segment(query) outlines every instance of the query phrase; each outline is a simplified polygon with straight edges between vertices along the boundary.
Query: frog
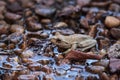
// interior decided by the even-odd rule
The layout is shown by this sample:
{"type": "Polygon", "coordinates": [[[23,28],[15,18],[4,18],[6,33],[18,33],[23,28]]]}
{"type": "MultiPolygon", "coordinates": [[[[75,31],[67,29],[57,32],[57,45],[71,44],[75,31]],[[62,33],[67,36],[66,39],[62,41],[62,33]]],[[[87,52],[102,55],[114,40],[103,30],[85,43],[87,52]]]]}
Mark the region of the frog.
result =
{"type": "Polygon", "coordinates": [[[66,51],[62,52],[66,54],[67,53],[72,50],[75,50],[76,48],[80,48],[81,51],[85,51],[93,47],[97,44],[97,41],[92,37],[88,35],[82,34],[78,34],[64,35],[59,32],[56,32],[55,35],[50,38],[51,43],[52,43],[58,47],[61,48],[66,49],[66,51]]]}

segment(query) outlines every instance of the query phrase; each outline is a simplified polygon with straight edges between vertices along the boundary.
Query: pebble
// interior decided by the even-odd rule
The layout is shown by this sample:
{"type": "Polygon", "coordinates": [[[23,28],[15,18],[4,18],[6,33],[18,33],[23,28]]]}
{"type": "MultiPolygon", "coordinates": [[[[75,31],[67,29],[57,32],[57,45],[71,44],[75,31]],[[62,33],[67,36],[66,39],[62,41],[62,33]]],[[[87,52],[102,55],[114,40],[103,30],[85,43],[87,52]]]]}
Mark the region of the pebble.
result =
{"type": "Polygon", "coordinates": [[[10,30],[12,33],[16,32],[23,33],[24,31],[24,30],[23,26],[17,25],[18,24],[14,24],[12,25],[11,26],[10,30]]]}
{"type": "Polygon", "coordinates": [[[56,10],[55,8],[36,8],[35,11],[35,13],[39,15],[44,17],[48,17],[54,14],[56,10]]]}
{"type": "Polygon", "coordinates": [[[22,16],[14,13],[8,12],[5,13],[5,18],[11,20],[15,21],[20,19],[21,17],[22,19],[22,16]]]}
{"type": "Polygon", "coordinates": [[[24,75],[20,75],[18,78],[18,80],[39,80],[35,75],[29,74],[30,75],[25,74],[24,75]]]}
{"type": "Polygon", "coordinates": [[[116,39],[120,39],[120,34],[119,36],[120,32],[120,29],[118,28],[112,28],[110,31],[110,32],[113,38],[114,37],[116,39]]]}
{"type": "Polygon", "coordinates": [[[101,66],[87,66],[86,69],[87,71],[93,73],[97,74],[101,72],[105,71],[105,67],[101,66]]]}
{"type": "Polygon", "coordinates": [[[24,58],[28,58],[33,57],[34,54],[33,51],[29,50],[26,50],[22,52],[21,57],[24,58]]]}
{"type": "Polygon", "coordinates": [[[112,28],[116,27],[120,25],[120,20],[113,16],[107,16],[105,20],[105,24],[107,26],[105,27],[112,28]]]}

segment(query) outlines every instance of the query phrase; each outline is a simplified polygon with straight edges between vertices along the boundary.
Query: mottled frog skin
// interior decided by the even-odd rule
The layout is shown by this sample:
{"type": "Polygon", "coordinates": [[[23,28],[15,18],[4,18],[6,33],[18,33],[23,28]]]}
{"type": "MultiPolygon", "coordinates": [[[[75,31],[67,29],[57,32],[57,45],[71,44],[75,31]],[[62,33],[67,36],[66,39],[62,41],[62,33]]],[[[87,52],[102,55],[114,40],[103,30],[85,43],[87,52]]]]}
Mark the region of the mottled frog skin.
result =
{"type": "Polygon", "coordinates": [[[68,53],[68,52],[77,48],[78,47],[82,50],[80,51],[84,51],[91,48],[91,47],[96,46],[94,45],[98,42],[97,41],[88,35],[79,34],[67,35],[68,36],[64,35],[63,35],[58,32],[56,32],[56,34],[51,38],[51,42],[61,48],[68,49],[63,53],[68,53]]]}

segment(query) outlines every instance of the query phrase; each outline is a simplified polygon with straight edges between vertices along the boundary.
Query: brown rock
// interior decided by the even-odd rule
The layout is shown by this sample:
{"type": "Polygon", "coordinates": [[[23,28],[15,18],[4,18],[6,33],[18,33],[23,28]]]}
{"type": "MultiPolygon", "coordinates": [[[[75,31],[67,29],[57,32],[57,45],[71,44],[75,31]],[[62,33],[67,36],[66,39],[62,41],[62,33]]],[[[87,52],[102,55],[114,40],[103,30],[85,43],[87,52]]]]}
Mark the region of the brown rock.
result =
{"type": "Polygon", "coordinates": [[[33,64],[29,64],[28,67],[30,70],[35,71],[40,71],[41,69],[41,65],[38,63],[31,63],[33,64]]]}
{"type": "Polygon", "coordinates": [[[37,14],[44,17],[49,17],[55,13],[56,9],[54,8],[36,8],[35,10],[36,14],[37,14]]]}
{"type": "Polygon", "coordinates": [[[30,31],[37,31],[41,29],[42,29],[42,25],[39,23],[34,22],[30,21],[28,24],[27,30],[28,29],[30,31]]]}
{"type": "Polygon", "coordinates": [[[14,13],[6,12],[5,14],[5,18],[7,18],[7,19],[15,21],[20,19],[22,16],[14,13]]]}
{"type": "Polygon", "coordinates": [[[110,47],[107,52],[109,58],[120,58],[120,43],[116,43],[110,47]]]}
{"type": "Polygon", "coordinates": [[[120,70],[120,59],[110,59],[110,64],[109,65],[111,74],[112,73],[119,72],[120,70]]]}
{"type": "Polygon", "coordinates": [[[21,55],[22,58],[29,58],[34,56],[34,53],[30,50],[27,50],[23,51],[23,53],[21,55]]]}
{"type": "Polygon", "coordinates": [[[71,60],[75,60],[79,61],[89,59],[95,59],[99,60],[103,57],[102,56],[91,53],[85,53],[80,51],[74,50],[73,50],[68,53],[67,54],[65,58],[66,59],[71,60]]]}
{"type": "Polygon", "coordinates": [[[9,28],[10,28],[8,24],[6,24],[0,23],[0,34],[7,34],[9,30],[9,28]]]}
{"type": "Polygon", "coordinates": [[[116,27],[120,25],[120,20],[112,16],[107,16],[105,20],[105,25],[109,28],[111,28],[116,27]]]}
{"type": "Polygon", "coordinates": [[[18,2],[14,2],[7,4],[7,9],[13,12],[21,11],[22,9],[22,8],[18,2]]]}
{"type": "Polygon", "coordinates": [[[57,28],[61,28],[69,26],[64,22],[56,22],[58,23],[54,23],[56,24],[52,27],[57,28]]]}
{"type": "Polygon", "coordinates": [[[120,29],[118,28],[112,28],[110,31],[111,34],[114,38],[119,39],[120,39],[120,29]]]}
{"type": "Polygon", "coordinates": [[[86,69],[87,71],[93,73],[98,74],[104,71],[105,71],[105,67],[101,66],[87,66],[86,69]]]}
{"type": "Polygon", "coordinates": [[[14,24],[12,25],[11,26],[10,30],[12,33],[16,32],[23,33],[24,31],[24,30],[23,26],[17,25],[18,24],[14,24]]]}
{"type": "Polygon", "coordinates": [[[84,6],[89,4],[91,0],[77,0],[77,4],[81,6],[84,6]]]}
{"type": "Polygon", "coordinates": [[[100,80],[110,80],[108,75],[104,72],[99,74],[100,80]]]}
{"type": "Polygon", "coordinates": [[[27,75],[20,75],[18,78],[18,80],[39,80],[35,75],[29,74],[30,75],[25,74],[27,75]]]}
{"type": "Polygon", "coordinates": [[[120,12],[120,5],[115,3],[114,3],[110,5],[109,10],[115,11],[116,12],[120,12]]]}

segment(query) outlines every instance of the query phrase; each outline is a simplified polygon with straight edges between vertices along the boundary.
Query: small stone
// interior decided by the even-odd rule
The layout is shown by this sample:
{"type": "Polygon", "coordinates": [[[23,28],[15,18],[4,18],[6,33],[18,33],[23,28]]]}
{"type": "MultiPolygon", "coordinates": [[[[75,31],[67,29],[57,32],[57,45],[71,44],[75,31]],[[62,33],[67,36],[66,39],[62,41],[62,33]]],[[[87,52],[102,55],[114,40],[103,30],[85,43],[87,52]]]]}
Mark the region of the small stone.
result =
{"type": "Polygon", "coordinates": [[[105,71],[105,67],[101,66],[88,66],[87,65],[86,70],[92,73],[98,74],[99,73],[105,71]]]}
{"type": "Polygon", "coordinates": [[[51,22],[51,20],[49,19],[43,19],[42,18],[41,23],[46,24],[52,23],[51,22]]]}
{"type": "Polygon", "coordinates": [[[18,80],[39,80],[35,75],[29,74],[30,75],[25,74],[27,75],[20,75],[18,78],[18,80]]]}
{"type": "Polygon", "coordinates": [[[12,33],[16,32],[23,33],[24,31],[24,30],[23,26],[17,25],[18,24],[14,24],[12,25],[11,26],[10,30],[12,33]]]}
{"type": "Polygon", "coordinates": [[[63,69],[56,69],[56,74],[60,76],[63,75],[67,74],[65,73],[67,72],[63,69]]]}
{"type": "Polygon", "coordinates": [[[108,49],[107,53],[109,58],[119,58],[120,56],[120,43],[116,43],[114,44],[108,49]]]}
{"type": "Polygon", "coordinates": [[[110,72],[112,73],[119,72],[120,70],[120,59],[110,59],[110,65],[109,63],[110,72]]]}
{"type": "Polygon", "coordinates": [[[5,14],[5,18],[7,18],[7,19],[15,21],[20,19],[22,16],[14,13],[6,12],[5,14]]]}
{"type": "Polygon", "coordinates": [[[54,28],[61,28],[69,26],[64,22],[57,22],[56,24],[55,22],[54,28]]]}
{"type": "Polygon", "coordinates": [[[26,50],[24,51],[23,51],[22,55],[21,53],[22,58],[28,58],[33,57],[34,53],[30,50],[26,50]]]}
{"type": "Polygon", "coordinates": [[[28,23],[28,25],[27,29],[30,31],[37,31],[41,29],[42,29],[42,25],[40,23],[36,23],[31,21],[28,23]]]}
{"type": "Polygon", "coordinates": [[[110,32],[113,38],[114,37],[116,39],[120,39],[120,34],[119,36],[120,32],[120,29],[118,28],[112,28],[110,31],[110,32]]]}
{"type": "Polygon", "coordinates": [[[44,17],[48,17],[54,14],[56,10],[55,8],[36,8],[35,10],[36,14],[37,14],[44,17]]]}
{"type": "Polygon", "coordinates": [[[18,2],[14,2],[7,4],[7,9],[13,12],[17,12],[22,10],[22,8],[18,2]]]}
{"type": "Polygon", "coordinates": [[[40,71],[41,69],[41,64],[37,63],[31,63],[33,64],[29,64],[28,67],[30,70],[35,71],[40,71]]]}
{"type": "Polygon", "coordinates": [[[20,42],[21,41],[25,41],[26,39],[25,35],[21,33],[16,32],[11,34],[7,37],[7,39],[5,40],[12,42],[10,43],[14,43],[15,44],[20,42]]]}
{"type": "Polygon", "coordinates": [[[105,20],[105,25],[109,28],[111,28],[116,27],[120,25],[120,20],[112,16],[107,16],[105,20]]]}
{"type": "Polygon", "coordinates": [[[9,30],[9,28],[10,28],[8,24],[6,24],[0,23],[0,35],[3,34],[7,34],[9,30]]]}
{"type": "Polygon", "coordinates": [[[104,72],[99,74],[100,80],[110,80],[108,75],[104,72]]]}
{"type": "Polygon", "coordinates": [[[120,12],[120,5],[115,3],[112,3],[109,8],[109,10],[117,12],[120,12]]]}

